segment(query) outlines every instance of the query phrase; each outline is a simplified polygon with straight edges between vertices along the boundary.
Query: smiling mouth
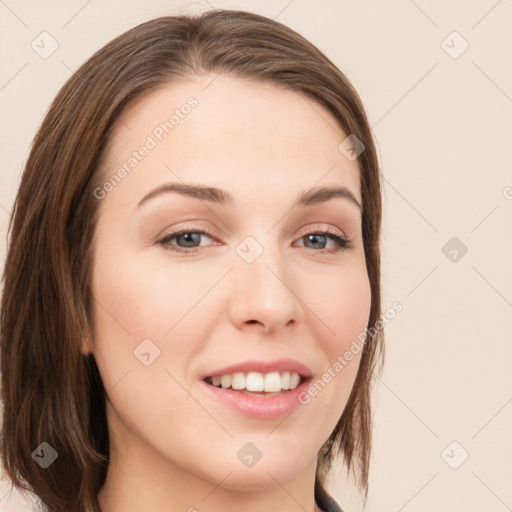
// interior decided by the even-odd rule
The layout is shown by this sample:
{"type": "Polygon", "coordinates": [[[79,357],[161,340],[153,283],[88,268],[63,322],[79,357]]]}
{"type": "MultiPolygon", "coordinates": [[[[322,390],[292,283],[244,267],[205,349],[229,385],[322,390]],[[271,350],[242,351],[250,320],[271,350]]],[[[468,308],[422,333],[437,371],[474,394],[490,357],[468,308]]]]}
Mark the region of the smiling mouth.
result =
{"type": "Polygon", "coordinates": [[[309,378],[292,371],[281,372],[275,371],[270,373],[250,372],[238,372],[231,374],[205,377],[204,381],[209,384],[220,389],[238,391],[243,394],[261,396],[272,396],[284,394],[296,388],[309,378]]]}

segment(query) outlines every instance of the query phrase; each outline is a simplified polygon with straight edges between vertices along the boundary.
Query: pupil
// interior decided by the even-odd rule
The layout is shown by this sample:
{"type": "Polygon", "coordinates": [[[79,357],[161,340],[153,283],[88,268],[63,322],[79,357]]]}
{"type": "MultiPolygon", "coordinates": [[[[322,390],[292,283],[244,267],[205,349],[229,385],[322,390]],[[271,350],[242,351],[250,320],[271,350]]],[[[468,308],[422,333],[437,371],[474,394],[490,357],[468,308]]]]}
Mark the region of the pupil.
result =
{"type": "Polygon", "coordinates": [[[194,242],[194,237],[196,237],[197,239],[198,234],[196,233],[185,233],[187,234],[183,234],[182,236],[185,240],[186,243],[189,243],[194,242]]]}
{"type": "MultiPolygon", "coordinates": [[[[313,235],[307,235],[310,237],[310,241],[317,242],[319,238],[323,238],[325,236],[323,235],[311,234],[313,235]]],[[[316,245],[318,245],[317,243],[316,245]]]]}

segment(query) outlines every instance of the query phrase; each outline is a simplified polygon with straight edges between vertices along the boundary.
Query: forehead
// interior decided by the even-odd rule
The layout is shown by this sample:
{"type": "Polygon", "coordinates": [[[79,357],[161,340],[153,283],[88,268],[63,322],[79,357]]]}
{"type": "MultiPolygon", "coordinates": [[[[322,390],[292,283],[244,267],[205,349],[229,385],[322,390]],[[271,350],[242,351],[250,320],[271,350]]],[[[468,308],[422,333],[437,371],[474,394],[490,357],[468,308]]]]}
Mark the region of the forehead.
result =
{"type": "Polygon", "coordinates": [[[329,111],[313,100],[293,91],[270,84],[220,75],[206,75],[185,81],[173,82],[130,105],[119,117],[109,143],[109,149],[104,171],[107,178],[123,166],[130,172],[109,199],[118,200],[122,197],[134,204],[152,187],[169,182],[201,183],[229,190],[234,197],[243,201],[276,199],[281,195],[295,197],[304,190],[317,186],[347,186],[361,203],[358,161],[350,161],[337,148],[347,136],[329,111]],[[149,148],[141,158],[140,154],[144,146],[149,148]]]}

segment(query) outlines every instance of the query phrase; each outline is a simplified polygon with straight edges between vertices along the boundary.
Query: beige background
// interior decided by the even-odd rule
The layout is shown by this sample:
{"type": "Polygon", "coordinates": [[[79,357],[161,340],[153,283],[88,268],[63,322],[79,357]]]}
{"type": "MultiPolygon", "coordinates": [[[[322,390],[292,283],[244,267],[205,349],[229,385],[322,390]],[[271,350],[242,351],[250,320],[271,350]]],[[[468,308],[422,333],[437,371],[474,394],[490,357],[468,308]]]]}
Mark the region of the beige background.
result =
{"type": "MultiPolygon", "coordinates": [[[[512,509],[512,346],[510,333],[512,325],[512,239],[511,235],[512,193],[511,153],[512,119],[511,0],[451,1],[314,1],[297,0],[224,2],[130,1],[52,1],[40,2],[0,1],[0,40],[2,51],[0,74],[1,137],[0,254],[2,266],[5,256],[5,233],[20,174],[34,133],[55,94],[72,72],[97,49],[123,31],[156,16],[222,7],[247,9],[281,21],[310,39],[346,73],[361,95],[375,133],[385,180],[383,270],[384,310],[398,299],[405,309],[387,326],[387,358],[385,370],[375,389],[375,438],[368,512],[476,511],[499,512],[512,509]],[[48,59],[42,59],[30,46],[42,31],[48,31],[60,46],[48,59]],[[457,237],[456,246],[441,250],[452,237],[457,237]],[[458,469],[454,468],[467,452],[470,456],[458,469]],[[460,243],[469,249],[461,258],[460,243]]],[[[363,510],[353,484],[342,476],[332,479],[332,492],[350,512],[363,510]]],[[[0,511],[32,511],[32,507],[0,482],[0,511]]]]}

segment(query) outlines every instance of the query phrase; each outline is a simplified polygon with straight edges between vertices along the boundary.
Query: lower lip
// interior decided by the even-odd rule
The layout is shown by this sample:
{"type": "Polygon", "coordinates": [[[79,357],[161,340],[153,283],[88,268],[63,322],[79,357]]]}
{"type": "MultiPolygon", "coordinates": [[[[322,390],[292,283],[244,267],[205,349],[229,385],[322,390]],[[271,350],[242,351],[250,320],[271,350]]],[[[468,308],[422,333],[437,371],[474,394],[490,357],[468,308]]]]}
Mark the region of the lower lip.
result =
{"type": "Polygon", "coordinates": [[[206,392],[217,398],[221,402],[231,408],[251,418],[264,419],[275,419],[288,414],[300,406],[299,396],[308,389],[310,378],[306,379],[295,389],[286,391],[278,395],[247,395],[241,392],[235,391],[230,388],[226,389],[216,387],[204,381],[200,381],[200,385],[204,388],[206,392]]]}

